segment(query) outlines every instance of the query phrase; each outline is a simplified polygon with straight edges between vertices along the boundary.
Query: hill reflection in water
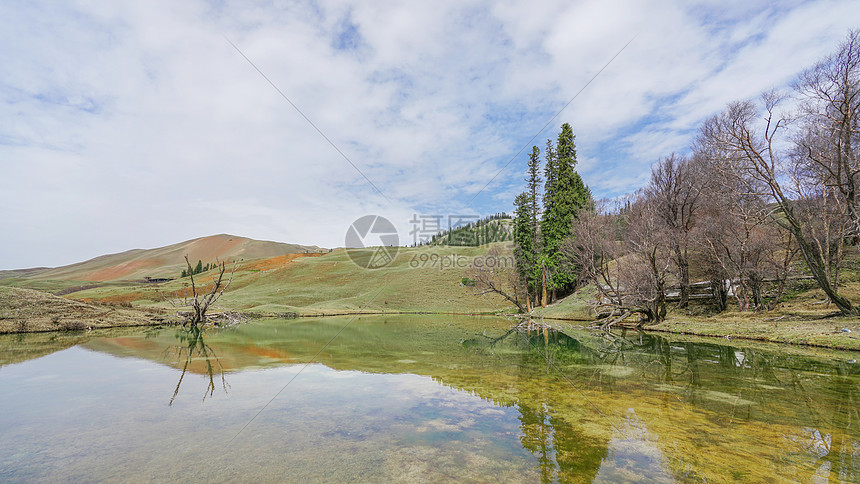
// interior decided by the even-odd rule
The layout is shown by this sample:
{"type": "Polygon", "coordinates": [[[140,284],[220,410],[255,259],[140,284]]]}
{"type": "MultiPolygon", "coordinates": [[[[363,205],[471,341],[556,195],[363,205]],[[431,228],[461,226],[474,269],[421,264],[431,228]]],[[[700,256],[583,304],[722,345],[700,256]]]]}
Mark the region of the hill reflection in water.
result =
{"type": "Polygon", "coordinates": [[[701,339],[672,339],[638,333],[603,334],[580,331],[533,333],[510,331],[506,320],[431,316],[376,316],[356,318],[304,371],[304,366],[350,319],[341,318],[265,321],[196,336],[174,329],[93,336],[66,351],[0,368],[0,384],[9,390],[0,399],[4,412],[0,426],[10,430],[0,449],[0,480],[150,476],[160,479],[185,477],[223,479],[399,480],[418,479],[529,480],[575,482],[631,480],[809,480],[815,476],[847,481],[858,480],[860,369],[849,353],[818,354],[802,350],[758,345],[728,346],[701,339]],[[301,374],[236,438],[237,432],[300,370],[301,374]]]}

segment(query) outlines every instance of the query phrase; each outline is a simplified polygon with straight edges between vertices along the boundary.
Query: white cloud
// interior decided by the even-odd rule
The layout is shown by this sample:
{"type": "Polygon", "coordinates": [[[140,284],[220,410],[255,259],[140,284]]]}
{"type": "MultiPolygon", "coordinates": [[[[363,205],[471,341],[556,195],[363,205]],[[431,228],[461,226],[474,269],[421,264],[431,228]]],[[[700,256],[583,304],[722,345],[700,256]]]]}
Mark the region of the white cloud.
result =
{"type": "Polygon", "coordinates": [[[162,245],[197,236],[222,232],[301,243],[338,246],[350,222],[367,213],[385,214],[408,233],[411,214],[510,211],[504,200],[520,190],[525,152],[469,207],[469,199],[636,33],[636,39],[535,141],[541,148],[566,120],[576,129],[582,172],[598,198],[636,189],[647,177],[649,163],[665,153],[684,150],[697,124],[729,102],[790,81],[794,73],[835,48],[850,24],[857,2],[825,0],[793,4],[702,2],[684,5],[664,0],[645,2],[423,2],[169,2],[79,2],[63,4],[31,3],[0,6],[0,99],[0,217],[3,221],[0,268],[69,263],[111,251],[162,245]],[[238,46],[392,202],[383,198],[227,43],[225,36],[238,46]]]}

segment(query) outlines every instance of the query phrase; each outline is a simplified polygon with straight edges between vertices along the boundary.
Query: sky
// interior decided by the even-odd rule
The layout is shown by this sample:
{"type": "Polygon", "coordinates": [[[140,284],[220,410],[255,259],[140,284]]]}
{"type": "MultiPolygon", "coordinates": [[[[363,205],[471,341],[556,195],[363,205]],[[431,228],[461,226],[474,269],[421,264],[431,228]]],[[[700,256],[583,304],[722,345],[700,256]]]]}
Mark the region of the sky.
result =
{"type": "Polygon", "coordinates": [[[860,0],[765,1],[464,1],[400,2],[184,0],[42,2],[13,0],[0,3],[0,235],[0,269],[63,265],[134,248],[153,248],[216,233],[327,247],[343,246],[350,223],[365,215],[381,215],[397,226],[402,244],[412,243],[419,227],[414,220],[511,212],[514,195],[524,190],[525,157],[533,144],[541,147],[568,121],[576,134],[578,170],[596,198],[621,196],[645,185],[651,164],[664,155],[687,152],[700,123],[733,101],[754,97],[764,90],[788,87],[797,74],[834,50],[850,29],[857,27],[860,0]]]}

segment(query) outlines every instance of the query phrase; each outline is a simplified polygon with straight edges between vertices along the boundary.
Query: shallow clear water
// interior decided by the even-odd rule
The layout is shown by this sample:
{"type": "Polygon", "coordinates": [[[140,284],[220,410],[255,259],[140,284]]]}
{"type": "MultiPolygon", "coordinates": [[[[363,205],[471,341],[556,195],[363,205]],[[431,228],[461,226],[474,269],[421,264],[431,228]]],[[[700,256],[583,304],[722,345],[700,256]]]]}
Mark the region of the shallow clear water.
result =
{"type": "Polygon", "coordinates": [[[529,334],[510,331],[508,322],[494,319],[429,316],[386,316],[350,318],[259,321],[232,329],[194,335],[175,329],[124,330],[58,335],[13,335],[0,338],[0,482],[37,481],[436,481],[560,481],[564,482],[783,481],[857,482],[860,478],[860,372],[856,353],[825,352],[688,338],[679,339],[632,333],[606,335],[581,331],[529,334]],[[309,366],[304,364],[337,335],[309,366]]]}

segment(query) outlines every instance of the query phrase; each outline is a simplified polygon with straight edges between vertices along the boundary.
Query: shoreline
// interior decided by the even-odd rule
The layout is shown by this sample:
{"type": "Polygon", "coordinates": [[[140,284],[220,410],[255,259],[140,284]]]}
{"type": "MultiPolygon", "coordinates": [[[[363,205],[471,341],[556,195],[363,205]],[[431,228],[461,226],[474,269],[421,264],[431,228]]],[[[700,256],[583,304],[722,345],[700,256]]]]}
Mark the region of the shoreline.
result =
{"type": "MultiPolygon", "coordinates": [[[[741,340],[763,342],[785,345],[800,346],[848,351],[860,351],[860,321],[838,320],[839,324],[832,324],[833,320],[824,321],[797,319],[784,319],[775,325],[771,322],[753,321],[739,321],[728,318],[710,319],[706,321],[698,321],[693,318],[686,321],[673,318],[657,324],[643,327],[643,331],[670,334],[715,338],[726,340],[741,340]]],[[[619,326],[631,328],[634,324],[626,323],[619,326]]]]}
{"type": "MultiPolygon", "coordinates": [[[[741,340],[795,346],[850,351],[860,351],[860,321],[839,321],[848,331],[822,331],[823,322],[798,319],[784,319],[780,321],[781,331],[777,334],[768,334],[760,328],[765,323],[733,320],[729,318],[710,319],[704,323],[693,318],[683,321],[678,318],[671,318],[661,323],[642,327],[643,332],[684,335],[723,340],[741,340]]],[[[0,329],[0,334],[54,333],[71,333],[98,329],[157,326],[174,326],[178,323],[151,313],[148,308],[124,308],[124,321],[115,324],[99,319],[68,317],[63,320],[64,324],[76,322],[86,327],[32,327],[28,322],[21,331],[18,327],[0,329]],[[153,318],[148,321],[128,321],[130,317],[138,316],[142,318],[153,318]]],[[[400,311],[368,311],[297,314],[287,317],[283,314],[256,313],[250,311],[244,314],[261,319],[275,318],[286,319],[338,317],[350,316],[423,315],[485,317],[505,317],[505,314],[470,312],[400,311]]],[[[535,319],[564,322],[585,323],[595,323],[593,319],[569,317],[552,317],[544,316],[535,319]]],[[[620,322],[613,325],[613,329],[637,329],[633,322],[620,322]]]]}
{"type": "MultiPolygon", "coordinates": [[[[732,312],[708,316],[702,315],[671,313],[665,321],[643,327],[642,331],[727,339],[735,339],[841,350],[860,351],[860,318],[832,316],[828,313],[805,311],[783,310],[764,318],[757,314],[732,312]]],[[[109,304],[74,300],[31,289],[0,287],[0,334],[44,333],[126,327],[169,326],[176,323],[164,307],[133,306],[128,303],[115,303],[109,304]]],[[[376,308],[368,309],[297,312],[256,311],[250,309],[237,311],[253,318],[310,318],[400,315],[423,315],[485,317],[523,317],[505,310],[486,311],[380,310],[376,308]]],[[[550,315],[544,310],[531,314],[532,319],[573,323],[588,327],[596,322],[578,303],[555,308],[550,315]]],[[[614,327],[635,328],[635,322],[617,322],[614,327]]],[[[226,306],[224,310],[237,310],[226,306]]]]}

